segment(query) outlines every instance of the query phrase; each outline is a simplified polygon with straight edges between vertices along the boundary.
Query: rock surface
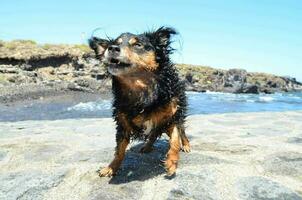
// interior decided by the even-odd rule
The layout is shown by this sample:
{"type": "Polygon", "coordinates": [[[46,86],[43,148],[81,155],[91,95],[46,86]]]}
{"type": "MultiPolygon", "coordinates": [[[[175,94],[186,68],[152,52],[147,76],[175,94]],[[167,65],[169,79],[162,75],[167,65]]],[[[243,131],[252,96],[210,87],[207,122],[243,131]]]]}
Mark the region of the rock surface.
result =
{"type": "Polygon", "coordinates": [[[182,64],[178,64],[177,67],[179,69],[181,77],[185,80],[188,90],[199,91],[199,92],[208,90],[213,91],[235,93],[252,93],[256,94],[261,93],[270,93],[281,92],[298,91],[302,90],[302,84],[294,78],[286,77],[282,77],[264,73],[250,73],[245,70],[241,69],[232,69],[228,70],[216,69],[209,67],[201,66],[197,66],[182,64]]]}
{"type": "MultiPolygon", "coordinates": [[[[107,92],[111,89],[111,80],[104,66],[101,65],[98,60],[94,59],[94,53],[85,45],[53,45],[47,44],[43,45],[39,45],[32,41],[22,40],[17,40],[9,42],[0,42],[0,101],[11,101],[26,96],[27,90],[31,93],[38,93],[45,96],[60,91],[107,92]],[[8,97],[3,91],[10,91],[14,94],[8,97]],[[19,87],[25,87],[29,89],[24,91],[19,87]],[[46,87],[43,91],[34,89],[46,87]]],[[[302,90],[302,84],[297,81],[293,78],[276,76],[262,73],[248,73],[247,71],[240,69],[222,70],[209,67],[178,64],[177,66],[181,77],[186,82],[187,90],[196,91],[204,91],[208,90],[213,91],[237,93],[272,93],[281,91],[285,92],[289,91],[302,90]]]]}
{"type": "Polygon", "coordinates": [[[232,200],[237,199],[302,200],[302,112],[284,112],[280,113],[267,112],[263,113],[253,113],[189,116],[187,123],[187,133],[191,141],[192,152],[188,154],[182,153],[177,173],[175,177],[169,179],[165,177],[165,171],[160,161],[164,159],[168,144],[165,136],[155,143],[155,150],[148,154],[139,154],[139,148],[143,145],[139,142],[133,142],[128,149],[126,158],[117,176],[110,178],[100,178],[96,172],[99,167],[106,166],[113,156],[115,141],[115,131],[112,119],[74,119],[50,121],[38,121],[4,122],[0,123],[0,199],[6,200],[19,199],[100,199],[104,200],[127,199],[179,199],[232,200]]]}

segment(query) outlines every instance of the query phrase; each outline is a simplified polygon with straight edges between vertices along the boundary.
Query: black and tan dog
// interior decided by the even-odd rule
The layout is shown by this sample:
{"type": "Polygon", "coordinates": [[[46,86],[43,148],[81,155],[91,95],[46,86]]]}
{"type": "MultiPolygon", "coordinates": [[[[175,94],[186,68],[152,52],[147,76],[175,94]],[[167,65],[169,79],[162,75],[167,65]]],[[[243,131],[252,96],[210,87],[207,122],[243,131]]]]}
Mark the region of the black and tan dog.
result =
{"type": "Polygon", "coordinates": [[[130,139],[144,138],[147,141],[141,150],[142,153],[150,152],[155,141],[162,133],[166,133],[170,138],[169,142],[170,146],[165,163],[168,175],[173,175],[176,170],[179,157],[179,152],[181,148],[186,152],[190,152],[190,145],[185,133],[184,123],[185,121],[187,104],[184,85],[180,80],[176,70],[169,57],[173,50],[171,46],[171,37],[177,33],[173,28],[161,27],[158,30],[137,35],[129,33],[124,33],[115,39],[102,39],[94,37],[89,40],[89,45],[95,52],[97,57],[106,65],[109,72],[112,76],[112,89],[114,98],[113,105],[113,116],[117,125],[116,141],[117,143],[115,155],[113,161],[106,167],[100,170],[99,176],[111,176],[115,174],[119,168],[124,158],[126,149],[130,139]]]}

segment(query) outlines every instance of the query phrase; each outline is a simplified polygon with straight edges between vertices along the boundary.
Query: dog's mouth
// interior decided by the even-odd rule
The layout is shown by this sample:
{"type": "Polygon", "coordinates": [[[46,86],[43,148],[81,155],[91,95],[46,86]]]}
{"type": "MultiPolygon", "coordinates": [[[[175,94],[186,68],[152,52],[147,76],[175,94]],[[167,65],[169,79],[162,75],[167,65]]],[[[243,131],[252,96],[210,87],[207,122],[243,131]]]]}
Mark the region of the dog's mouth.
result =
{"type": "Polygon", "coordinates": [[[122,68],[130,67],[132,65],[129,63],[123,62],[118,59],[112,58],[110,58],[106,64],[113,67],[122,68]]]}

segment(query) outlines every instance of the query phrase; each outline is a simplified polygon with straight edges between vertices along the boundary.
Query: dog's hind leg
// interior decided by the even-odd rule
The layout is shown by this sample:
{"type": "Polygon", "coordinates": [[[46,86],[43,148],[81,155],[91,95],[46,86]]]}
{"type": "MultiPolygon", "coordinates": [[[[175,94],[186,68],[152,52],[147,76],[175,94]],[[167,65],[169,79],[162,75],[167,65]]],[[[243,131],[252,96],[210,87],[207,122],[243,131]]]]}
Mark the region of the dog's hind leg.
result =
{"type": "Polygon", "coordinates": [[[191,150],[190,144],[188,139],[185,133],[185,131],[184,126],[182,126],[178,129],[180,129],[180,135],[182,146],[181,148],[184,152],[189,153],[191,150]]]}
{"type": "Polygon", "coordinates": [[[181,144],[180,143],[181,138],[180,137],[180,131],[179,127],[176,126],[178,125],[173,124],[168,128],[167,133],[170,138],[169,142],[170,146],[168,151],[167,156],[165,163],[166,171],[167,169],[167,174],[168,176],[172,176],[176,171],[177,165],[179,158],[179,153],[181,144]]]}
{"type": "Polygon", "coordinates": [[[115,174],[119,168],[123,160],[124,160],[126,149],[129,143],[129,139],[128,139],[123,136],[119,137],[121,136],[117,134],[117,145],[113,161],[109,164],[109,166],[104,168],[99,171],[99,175],[102,177],[105,176],[109,176],[115,175],[115,174]]]}

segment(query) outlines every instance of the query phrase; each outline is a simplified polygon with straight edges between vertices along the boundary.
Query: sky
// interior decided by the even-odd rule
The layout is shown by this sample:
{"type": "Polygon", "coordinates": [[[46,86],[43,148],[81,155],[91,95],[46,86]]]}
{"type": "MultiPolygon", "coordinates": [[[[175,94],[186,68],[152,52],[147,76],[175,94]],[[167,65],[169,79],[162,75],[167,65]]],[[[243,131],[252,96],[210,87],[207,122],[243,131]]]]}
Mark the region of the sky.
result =
{"type": "Polygon", "coordinates": [[[83,1],[61,0],[1,0],[0,7],[0,40],[31,39],[41,43],[87,43],[87,39],[93,35],[100,37],[110,36],[116,37],[123,32],[138,33],[154,29],[162,25],[174,27],[180,34],[175,38],[174,47],[178,49],[173,56],[173,61],[179,63],[205,65],[223,69],[242,68],[252,72],[265,72],[285,76],[293,76],[302,82],[302,0],[296,0],[178,0],[146,1],[140,0],[118,1],[87,0],[83,1]]]}

